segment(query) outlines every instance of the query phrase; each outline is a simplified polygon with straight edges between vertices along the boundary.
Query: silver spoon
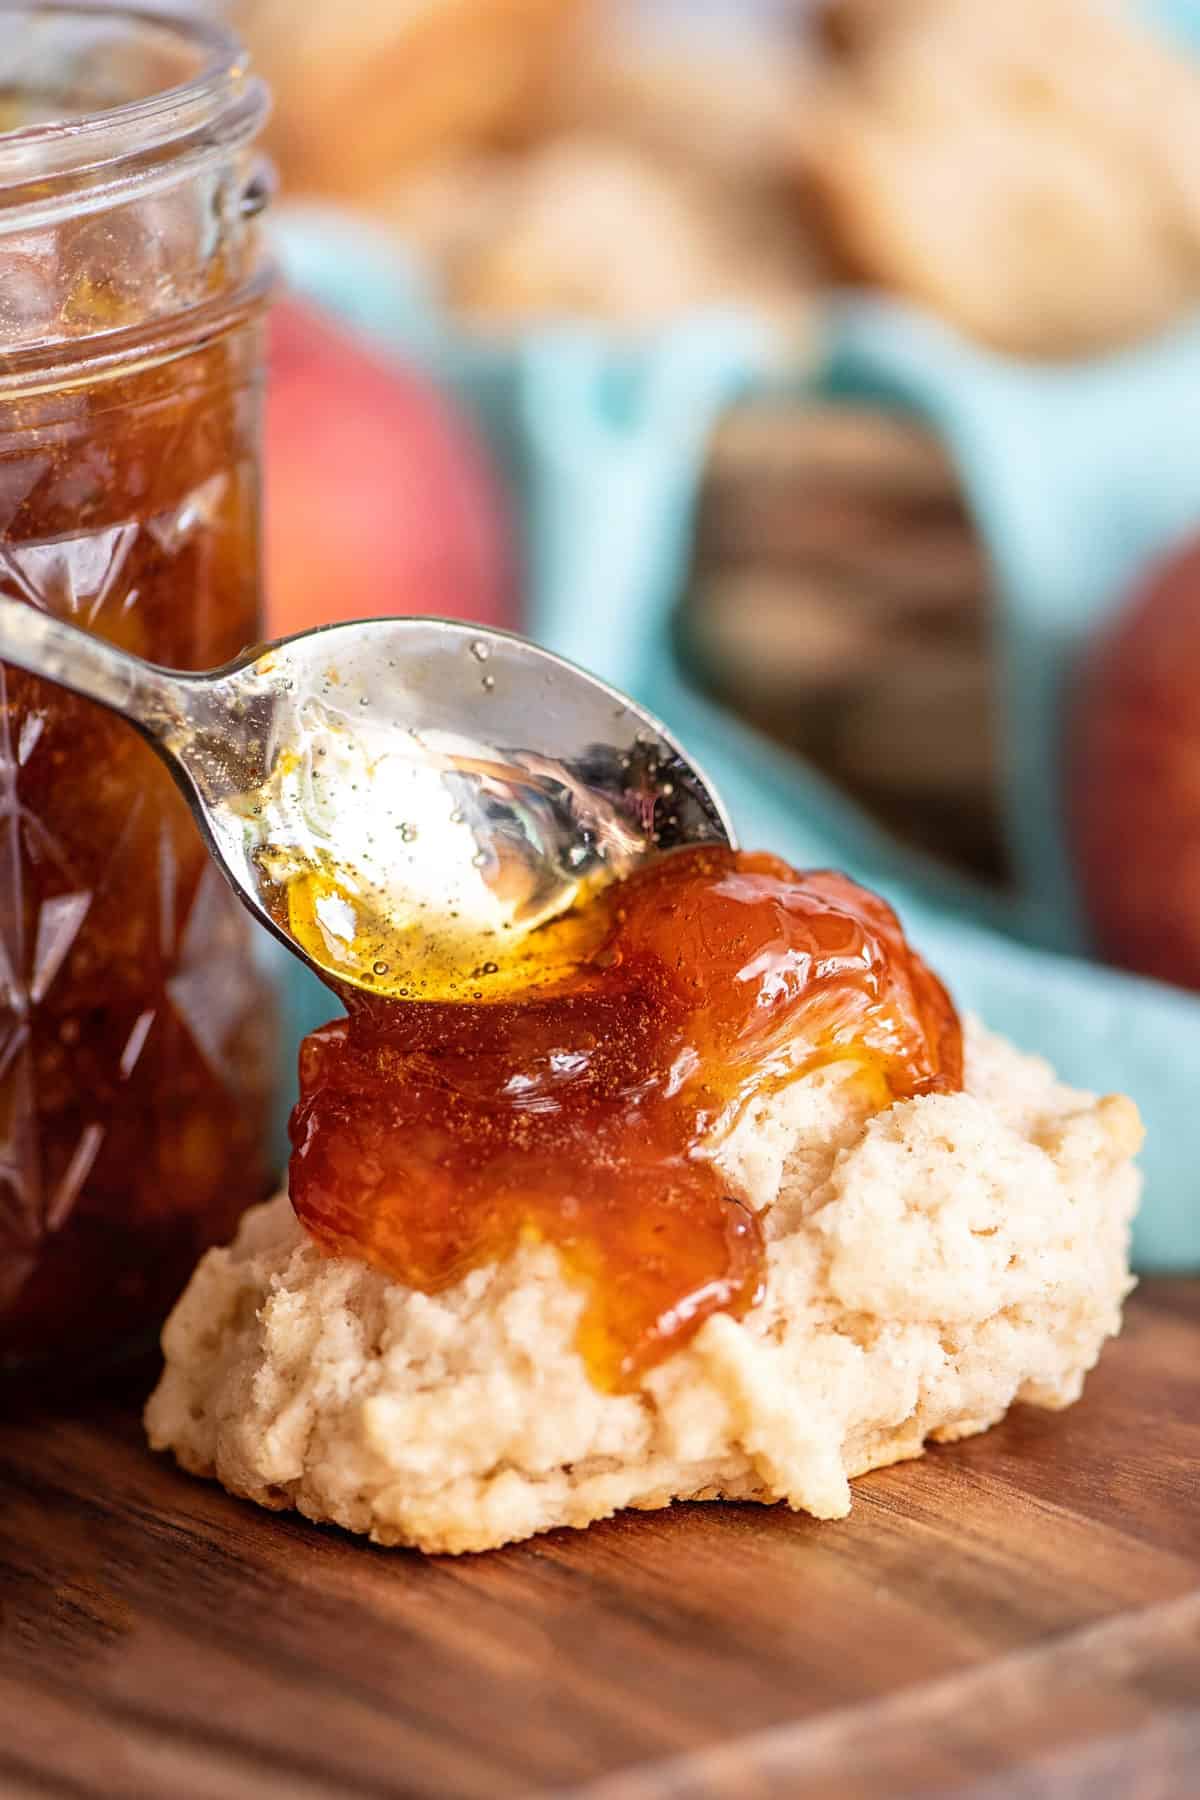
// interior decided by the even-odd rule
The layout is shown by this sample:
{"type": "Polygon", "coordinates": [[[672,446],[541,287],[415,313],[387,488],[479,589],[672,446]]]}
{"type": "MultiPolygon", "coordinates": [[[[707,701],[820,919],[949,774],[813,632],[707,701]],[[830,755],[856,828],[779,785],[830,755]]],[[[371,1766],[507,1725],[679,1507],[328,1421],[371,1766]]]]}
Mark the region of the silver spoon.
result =
{"type": "Polygon", "coordinates": [[[332,625],[253,649],[225,668],[197,674],[159,668],[21,602],[0,598],[0,658],[113,709],[140,731],[170,768],[218,865],[254,916],[325,979],[416,997],[452,999],[496,993],[507,977],[525,983],[533,966],[529,933],[563,918],[587,889],[624,875],[650,854],[683,845],[734,842],[729,819],[710,785],[658,720],[606,684],[517,635],[456,621],[405,617],[332,625]]]}

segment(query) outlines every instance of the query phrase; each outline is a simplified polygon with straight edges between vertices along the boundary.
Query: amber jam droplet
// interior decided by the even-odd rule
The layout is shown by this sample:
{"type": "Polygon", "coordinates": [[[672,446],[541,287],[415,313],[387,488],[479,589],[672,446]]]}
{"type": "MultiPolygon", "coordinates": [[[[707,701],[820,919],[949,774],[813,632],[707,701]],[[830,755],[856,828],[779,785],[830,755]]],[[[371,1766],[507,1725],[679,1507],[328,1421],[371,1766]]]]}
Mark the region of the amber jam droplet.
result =
{"type": "Polygon", "coordinates": [[[626,1388],[717,1310],[743,1313],[762,1287],[765,1249],[759,1220],[729,1190],[709,1152],[751,1099],[832,1060],[853,1060],[876,1089],[878,1102],[961,1087],[961,1030],[943,986],[909,946],[889,906],[839,873],[797,874],[775,857],[706,848],[677,851],[590,900],[586,957],[551,987],[478,1005],[399,1001],[348,989],[349,1015],[309,1035],[301,1054],[301,1098],[292,1117],[291,1195],[298,1216],[325,1250],[363,1258],[413,1287],[434,1292],[528,1240],[552,1243],[587,1294],[578,1342],[598,1386],[626,1388]]]}

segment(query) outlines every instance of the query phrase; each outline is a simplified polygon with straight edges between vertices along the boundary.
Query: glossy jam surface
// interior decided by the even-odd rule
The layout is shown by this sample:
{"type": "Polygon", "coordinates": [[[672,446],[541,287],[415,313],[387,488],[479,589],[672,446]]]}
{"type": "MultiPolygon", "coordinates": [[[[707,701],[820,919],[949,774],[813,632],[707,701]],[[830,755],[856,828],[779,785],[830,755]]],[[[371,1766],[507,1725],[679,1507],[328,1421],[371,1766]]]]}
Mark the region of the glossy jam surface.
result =
{"type": "MultiPolygon", "coordinates": [[[[57,688],[0,665],[0,1353],[80,1355],[139,1335],[162,1318],[204,1247],[228,1237],[242,1209],[267,1191],[273,1000],[251,950],[255,930],[210,862],[181,799],[154,756],[125,724],[57,688]]],[[[153,661],[187,668],[219,665],[261,634],[258,612],[256,433],[257,325],[248,324],[156,365],[0,402],[0,592],[63,617],[153,661]]]]}
{"type": "Polygon", "coordinates": [[[961,1034],[954,1008],[941,984],[908,946],[888,905],[838,873],[797,874],[771,856],[698,848],[676,852],[596,897],[586,959],[555,985],[520,998],[473,1005],[389,1000],[348,989],[349,1016],[312,1033],[301,1052],[301,1097],[292,1119],[291,1198],[301,1221],[327,1251],[361,1257],[411,1286],[433,1292],[528,1240],[555,1245],[586,1296],[579,1341],[593,1377],[603,1388],[627,1387],[715,1311],[744,1312],[762,1285],[765,1252],[760,1221],[731,1193],[704,1147],[716,1144],[749,1101],[822,1064],[849,1058],[874,1085],[878,1102],[961,1087],[961,1034]]]}

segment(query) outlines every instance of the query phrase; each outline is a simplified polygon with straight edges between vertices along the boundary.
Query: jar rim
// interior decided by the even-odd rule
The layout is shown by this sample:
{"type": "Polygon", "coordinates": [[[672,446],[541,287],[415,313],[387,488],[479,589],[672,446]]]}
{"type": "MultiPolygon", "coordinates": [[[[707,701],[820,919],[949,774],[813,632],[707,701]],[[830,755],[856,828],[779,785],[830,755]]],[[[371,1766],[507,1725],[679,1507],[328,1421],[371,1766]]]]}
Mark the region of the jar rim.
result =
{"type": "Polygon", "coordinates": [[[265,84],[251,72],[248,55],[237,36],[216,22],[152,5],[111,4],[109,0],[0,0],[0,24],[26,18],[34,30],[40,21],[61,21],[63,25],[127,27],[132,37],[140,31],[196,61],[183,78],[124,100],[71,116],[34,121],[0,132],[0,230],[53,220],[65,210],[76,211],[113,204],[127,187],[140,190],[178,168],[180,160],[221,156],[256,135],[270,106],[265,84]]]}

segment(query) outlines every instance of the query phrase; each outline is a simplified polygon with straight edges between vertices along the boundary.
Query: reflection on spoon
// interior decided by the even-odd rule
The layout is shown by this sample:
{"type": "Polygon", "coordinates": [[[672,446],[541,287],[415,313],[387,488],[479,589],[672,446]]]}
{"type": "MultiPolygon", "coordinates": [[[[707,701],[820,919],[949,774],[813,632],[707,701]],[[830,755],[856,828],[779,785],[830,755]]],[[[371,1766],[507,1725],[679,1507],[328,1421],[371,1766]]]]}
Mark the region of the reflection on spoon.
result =
{"type": "MultiPolygon", "coordinates": [[[[296,711],[300,729],[261,788],[223,803],[240,820],[262,879],[262,895],[277,921],[319,965],[341,982],[401,998],[479,1000],[556,981],[587,954],[593,932],[583,901],[599,887],[624,876],[653,849],[653,803],[621,811],[607,794],[543,752],[500,748],[436,727],[408,731],[309,696],[296,711]]],[[[630,754],[621,792],[636,796],[639,781],[658,773],[644,744],[638,770],[630,754]]]]}

